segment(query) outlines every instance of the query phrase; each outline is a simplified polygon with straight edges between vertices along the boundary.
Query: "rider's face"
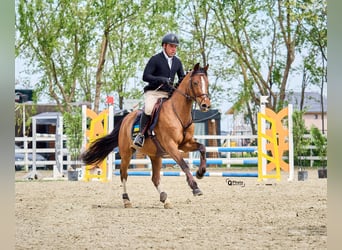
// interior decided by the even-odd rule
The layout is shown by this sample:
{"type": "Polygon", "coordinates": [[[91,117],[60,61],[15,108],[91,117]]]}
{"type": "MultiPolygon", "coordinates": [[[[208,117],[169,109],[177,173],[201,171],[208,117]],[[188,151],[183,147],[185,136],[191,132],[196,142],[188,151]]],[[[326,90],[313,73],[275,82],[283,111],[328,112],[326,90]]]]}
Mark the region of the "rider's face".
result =
{"type": "Polygon", "coordinates": [[[170,57],[172,57],[176,55],[177,49],[177,45],[171,44],[165,44],[163,45],[165,53],[170,57]]]}

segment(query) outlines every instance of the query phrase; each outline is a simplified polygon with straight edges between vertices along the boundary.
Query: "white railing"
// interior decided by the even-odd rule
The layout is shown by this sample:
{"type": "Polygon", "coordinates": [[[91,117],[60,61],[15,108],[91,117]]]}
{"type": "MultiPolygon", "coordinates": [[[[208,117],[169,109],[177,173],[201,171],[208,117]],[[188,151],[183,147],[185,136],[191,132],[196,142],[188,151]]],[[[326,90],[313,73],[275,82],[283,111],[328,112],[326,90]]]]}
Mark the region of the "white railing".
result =
{"type": "MultiPolygon", "coordinates": [[[[245,148],[254,148],[256,147],[242,144],[248,140],[251,142],[257,139],[257,135],[195,135],[194,138],[203,143],[203,140],[215,139],[220,141],[218,147],[237,147],[243,146],[245,148]]],[[[33,137],[15,137],[15,143],[22,142],[24,146],[19,149],[15,149],[15,153],[21,153],[25,154],[25,161],[15,161],[15,165],[21,165],[25,166],[25,169],[28,170],[28,166],[32,165],[33,161],[28,159],[28,154],[33,154],[33,150],[32,147],[28,147],[28,143],[32,142],[33,137]]],[[[67,166],[68,169],[72,164],[79,163],[79,161],[72,161],[69,153],[67,148],[63,148],[62,150],[63,158],[62,164],[67,166]]],[[[49,141],[55,141],[57,137],[53,134],[37,134],[36,138],[36,142],[49,141]]],[[[310,160],[310,166],[313,166],[313,162],[321,159],[317,156],[313,155],[313,149],[315,149],[315,146],[307,146],[307,149],[310,149],[310,156],[302,156],[299,158],[303,159],[310,160]]],[[[55,154],[57,149],[53,148],[40,148],[36,147],[35,152],[38,154],[55,154]]],[[[56,160],[52,160],[40,161],[36,160],[36,166],[47,165],[51,166],[56,165],[56,160]]],[[[225,155],[227,162],[230,160],[240,159],[236,157],[232,158],[232,152],[221,152],[220,151],[221,155],[225,155]]],[[[191,152],[189,156],[191,160],[194,159],[199,158],[199,152],[191,152]]],[[[216,149],[217,147],[210,147],[206,147],[207,152],[218,152],[216,149]]],[[[66,145],[67,136],[63,134],[62,139],[63,145],[66,145]]],[[[227,163],[227,168],[231,164],[227,163]]],[[[238,153],[234,153],[235,156],[238,153]]]]}
{"type": "MultiPolygon", "coordinates": [[[[310,155],[306,156],[299,156],[298,158],[301,160],[309,160],[310,162],[310,167],[313,167],[314,163],[314,161],[320,161],[323,159],[319,156],[313,155],[313,150],[317,148],[316,147],[312,145],[307,145],[309,146],[305,146],[304,149],[309,149],[310,151],[310,155]]],[[[324,160],[327,160],[327,157],[323,157],[324,160]]]]}
{"type": "MultiPolygon", "coordinates": [[[[34,164],[33,158],[29,159],[29,154],[33,154],[35,150],[36,154],[52,155],[56,155],[56,148],[44,148],[38,147],[34,150],[28,146],[33,141],[33,137],[15,137],[15,142],[16,146],[19,142],[23,143],[23,147],[19,149],[20,148],[15,148],[15,153],[20,153],[24,154],[24,161],[15,161],[15,165],[20,166],[24,166],[25,170],[28,171],[29,167],[34,164]]],[[[67,166],[68,169],[72,164],[78,163],[78,161],[71,160],[71,158],[68,149],[63,147],[62,152],[63,158],[62,164],[67,166]]],[[[56,142],[56,135],[52,134],[37,134],[36,138],[36,142],[47,142],[51,141],[56,142]]],[[[45,160],[43,161],[36,159],[35,163],[38,169],[42,166],[51,166],[51,168],[56,164],[56,160],[45,160]]],[[[62,145],[66,145],[67,137],[66,135],[62,135],[62,145]]]]}

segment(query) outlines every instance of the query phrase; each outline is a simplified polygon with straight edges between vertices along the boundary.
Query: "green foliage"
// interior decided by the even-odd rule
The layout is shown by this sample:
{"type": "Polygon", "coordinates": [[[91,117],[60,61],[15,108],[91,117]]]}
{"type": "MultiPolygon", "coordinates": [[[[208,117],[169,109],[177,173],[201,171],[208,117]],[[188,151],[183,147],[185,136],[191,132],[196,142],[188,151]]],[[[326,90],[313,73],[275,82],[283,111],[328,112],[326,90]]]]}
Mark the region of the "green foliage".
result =
{"type": "Polygon", "coordinates": [[[79,101],[95,102],[103,94],[117,93],[121,103],[124,98],[140,97],[135,89],[141,82],[141,71],[147,59],[161,49],[160,39],[167,32],[174,32],[179,34],[181,42],[178,52],[186,71],[196,63],[210,64],[210,93],[214,102],[221,104],[223,100],[233,102],[238,101],[236,97],[249,101],[253,107],[259,105],[259,95],[271,96],[268,107],[277,110],[282,108],[289,76],[294,72],[293,59],[307,56],[311,58],[306,61],[307,67],[317,79],[326,73],[325,66],[314,56],[320,51],[324,52],[322,56],[326,54],[327,35],[326,14],[326,1],[258,1],[186,0],[172,1],[154,0],[128,1],[106,0],[62,0],[58,1],[24,0],[16,0],[16,56],[26,59],[31,63],[33,73],[39,72],[42,77],[37,83],[37,90],[46,92],[61,108],[62,113],[69,111],[62,108],[69,103],[79,101]],[[106,44],[106,51],[102,54],[102,41],[106,44]],[[100,59],[104,60],[103,66],[99,63],[100,59]],[[312,50],[312,55],[305,55],[312,50]]]}
{"type": "Polygon", "coordinates": [[[75,102],[75,93],[81,91],[78,82],[84,82],[84,69],[87,65],[88,49],[93,38],[94,32],[94,26],[90,25],[89,15],[86,14],[91,7],[84,1],[71,0],[69,1],[59,1],[58,4],[54,1],[38,1],[40,0],[24,1],[19,0],[17,4],[16,27],[17,31],[16,50],[16,54],[20,54],[24,58],[28,60],[31,65],[36,65],[41,74],[41,78],[36,84],[36,91],[43,91],[55,100],[61,111],[66,112],[63,108],[65,103],[75,102]]]}
{"type": "Polygon", "coordinates": [[[326,167],[326,162],[325,158],[327,155],[327,139],[321,132],[318,128],[313,126],[310,131],[313,143],[315,146],[319,156],[321,160],[322,167],[326,167]]]}
{"type": "Polygon", "coordinates": [[[140,1],[130,0],[126,1],[106,0],[76,0],[46,1],[34,0],[30,1],[18,0],[16,4],[16,55],[29,61],[32,68],[37,65],[36,69],[42,76],[36,84],[37,91],[42,91],[57,103],[61,112],[70,112],[66,109],[68,103],[79,101],[99,102],[101,91],[107,93],[114,91],[118,93],[120,98],[130,91],[129,81],[143,65],[145,58],[154,54],[156,48],[160,48],[160,39],[164,33],[170,31],[171,26],[173,31],[177,30],[174,20],[176,1],[144,0],[140,1]]]}
{"type": "Polygon", "coordinates": [[[310,140],[304,137],[304,134],[307,134],[308,132],[305,126],[305,123],[303,119],[303,115],[304,111],[294,111],[293,114],[293,139],[294,157],[297,162],[299,166],[303,166],[303,160],[298,158],[301,156],[305,155],[305,151],[306,151],[305,147],[309,145],[310,141],[310,140]]]}
{"type": "Polygon", "coordinates": [[[24,135],[22,136],[27,136],[29,133],[28,129],[29,130],[31,126],[32,120],[32,114],[33,116],[36,112],[36,108],[34,105],[30,106],[30,109],[27,109],[25,105],[25,103],[15,103],[15,124],[17,128],[17,129],[16,133],[20,134],[21,133],[24,135]],[[25,123],[25,127],[24,125],[25,123]]]}
{"type": "Polygon", "coordinates": [[[79,107],[73,107],[71,112],[66,112],[63,114],[64,134],[67,135],[67,147],[72,159],[77,160],[80,154],[82,145],[82,115],[81,108],[79,107]]]}

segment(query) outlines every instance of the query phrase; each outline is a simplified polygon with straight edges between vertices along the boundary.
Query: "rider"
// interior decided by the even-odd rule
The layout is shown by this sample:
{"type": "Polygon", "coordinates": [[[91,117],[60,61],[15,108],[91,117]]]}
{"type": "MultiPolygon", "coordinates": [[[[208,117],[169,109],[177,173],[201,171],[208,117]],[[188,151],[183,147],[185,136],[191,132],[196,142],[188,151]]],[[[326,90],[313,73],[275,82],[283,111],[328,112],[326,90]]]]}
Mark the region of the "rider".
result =
{"type": "Polygon", "coordinates": [[[169,86],[173,84],[176,73],[177,73],[178,81],[175,86],[176,89],[185,76],[181,60],[176,55],[177,47],[179,44],[179,39],[174,33],[167,33],[162,39],[162,43],[163,51],[151,57],[145,67],[143,74],[143,80],[149,84],[144,87],[144,111],[141,116],[140,123],[140,133],[136,137],[134,141],[134,146],[142,147],[144,143],[144,134],[148,127],[150,120],[152,111],[155,104],[159,98],[168,98],[169,94],[174,90],[169,86]]]}

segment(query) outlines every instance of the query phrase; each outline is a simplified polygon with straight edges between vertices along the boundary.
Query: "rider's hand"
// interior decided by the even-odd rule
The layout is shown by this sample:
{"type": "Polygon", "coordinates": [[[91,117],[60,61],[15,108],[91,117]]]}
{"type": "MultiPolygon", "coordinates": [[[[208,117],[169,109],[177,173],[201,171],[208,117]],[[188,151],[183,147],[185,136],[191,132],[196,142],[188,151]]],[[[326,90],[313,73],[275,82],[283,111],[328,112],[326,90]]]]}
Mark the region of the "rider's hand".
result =
{"type": "Polygon", "coordinates": [[[158,77],[158,81],[161,83],[166,84],[170,84],[171,82],[169,78],[165,77],[158,77]]]}

